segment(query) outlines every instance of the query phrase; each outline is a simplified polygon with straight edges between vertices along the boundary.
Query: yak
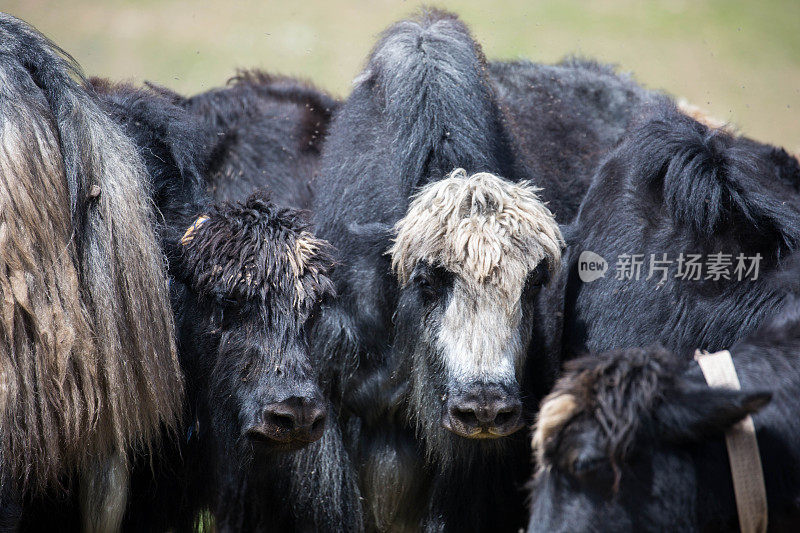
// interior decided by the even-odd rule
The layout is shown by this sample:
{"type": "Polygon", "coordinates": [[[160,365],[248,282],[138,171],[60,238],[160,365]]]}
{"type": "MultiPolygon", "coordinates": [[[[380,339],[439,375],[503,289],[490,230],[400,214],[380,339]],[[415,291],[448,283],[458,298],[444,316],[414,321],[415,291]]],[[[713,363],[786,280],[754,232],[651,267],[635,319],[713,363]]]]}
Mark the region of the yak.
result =
{"type": "MultiPolygon", "coordinates": [[[[27,91],[7,104],[5,145],[3,178],[22,180],[18,188],[6,188],[7,214],[18,213],[6,248],[10,290],[5,300],[20,308],[9,315],[15,337],[6,337],[19,351],[5,350],[12,362],[54,335],[61,349],[84,339],[56,329],[39,332],[26,310],[42,311],[43,300],[69,296],[70,283],[77,283],[78,296],[106,258],[100,252],[125,236],[152,239],[158,273],[145,288],[163,293],[168,328],[167,347],[173,348],[175,377],[165,392],[177,397],[171,418],[156,419],[150,433],[120,451],[109,444],[108,460],[93,443],[115,428],[59,426],[58,418],[33,428],[52,432],[85,430],[76,446],[85,447],[92,456],[73,458],[34,489],[8,483],[51,463],[13,463],[3,448],[3,524],[13,529],[118,529],[126,507],[128,467],[133,467],[125,528],[194,530],[196,520],[209,508],[221,528],[265,528],[338,530],[345,515],[349,524],[359,523],[358,500],[357,487],[335,469],[344,455],[334,426],[321,440],[324,427],[333,426],[309,359],[306,335],[321,301],[331,293],[329,245],[310,234],[297,211],[279,208],[258,192],[239,205],[211,205],[204,190],[208,155],[215,150],[206,129],[188,112],[157,93],[98,80],[86,84],[76,66],[63,60],[52,43],[15,18],[3,18],[3,31],[21,41],[1,61],[27,91]],[[80,243],[83,233],[90,248],[82,254],[99,264],[70,275],[70,241],[80,243]],[[87,168],[104,162],[105,150],[111,150],[113,168],[87,168]],[[80,193],[70,222],[70,185],[80,193]],[[16,274],[14,269],[30,268],[51,265],[34,273],[16,274]],[[77,224],[83,216],[92,224],[90,231],[77,224]],[[77,492],[82,496],[83,518],[77,510],[77,492]],[[33,224],[23,224],[32,213],[39,215],[33,224]],[[111,224],[116,217],[128,218],[118,226],[111,224]],[[146,223],[132,228],[137,215],[146,223]],[[308,444],[301,457],[293,451],[308,444]],[[83,120],[77,130],[70,120],[83,120]]],[[[131,339],[119,357],[127,372],[105,402],[121,402],[125,387],[138,387],[134,398],[119,415],[144,424],[150,414],[146,386],[134,380],[143,363],[131,339]]],[[[98,393],[88,388],[93,369],[84,369],[70,352],[65,372],[70,395],[98,393]],[[72,377],[72,372],[88,372],[86,384],[72,377]]],[[[144,248],[130,258],[122,248],[104,268],[131,274],[145,268],[144,248]]],[[[148,335],[156,334],[160,314],[137,306],[137,314],[119,326],[127,334],[139,321],[148,335]]],[[[79,395],[59,408],[18,403],[6,416],[19,416],[19,408],[38,409],[47,416],[65,416],[61,409],[85,407],[79,395]]],[[[131,281],[119,288],[121,312],[135,299],[124,290],[145,290],[131,281]]],[[[145,385],[154,387],[171,376],[164,361],[145,385]]],[[[18,379],[5,364],[4,380],[18,379]]],[[[22,450],[38,453],[35,439],[22,450]]],[[[51,317],[69,325],[70,314],[51,317]]],[[[57,446],[67,437],[48,434],[57,446]]],[[[151,346],[150,359],[165,354],[151,346]]],[[[106,283],[105,289],[114,296],[115,285],[106,283]]],[[[4,418],[3,439],[10,436],[4,418]]],[[[88,424],[85,415],[74,423],[88,424]]]]}
{"type": "Polygon", "coordinates": [[[0,245],[2,318],[0,327],[0,523],[14,530],[28,500],[80,480],[84,530],[105,530],[117,528],[124,510],[128,471],[128,454],[153,449],[163,428],[176,428],[180,417],[183,386],[175,342],[164,258],[154,229],[157,219],[149,198],[149,182],[136,146],[80,85],[78,67],[72,59],[34,29],[12,16],[0,14],[0,245]]]}
{"type": "Polygon", "coordinates": [[[265,187],[271,189],[273,201],[281,206],[309,210],[313,201],[313,182],[317,174],[323,142],[332,116],[340,104],[337,100],[307,82],[284,76],[271,75],[257,70],[243,70],[228,81],[227,86],[210,90],[190,97],[184,97],[165,88],[156,87],[161,93],[191,113],[208,126],[215,148],[208,163],[206,178],[209,194],[217,200],[243,200],[255,189],[265,187]]]}
{"type": "Polygon", "coordinates": [[[642,124],[634,128],[598,168],[575,221],[564,230],[568,246],[563,274],[557,284],[563,295],[564,322],[561,361],[588,351],[597,352],[656,343],[681,356],[689,356],[697,348],[712,351],[723,349],[754,330],[783,303],[787,293],[769,284],[770,274],[780,270],[800,241],[800,163],[780,148],[758,143],[720,128],[710,128],[679,112],[673,104],[667,102],[642,124]],[[584,274],[591,261],[607,263],[608,271],[596,280],[584,274]]]}
{"type": "Polygon", "coordinates": [[[327,274],[331,266],[329,245],[311,235],[297,210],[278,207],[260,191],[238,203],[210,205],[204,188],[212,159],[225,151],[213,130],[160,92],[93,80],[93,89],[138,145],[153,179],[154,199],[166,222],[163,247],[170,261],[172,303],[176,318],[180,361],[186,376],[186,406],[180,438],[156,458],[155,481],[147,456],[135,473],[133,497],[124,526],[135,529],[193,529],[200,511],[210,508],[218,528],[257,530],[279,526],[286,530],[339,530],[343,519],[348,524],[359,522],[358,492],[354,483],[336,469],[347,463],[333,418],[327,417],[328,405],[318,386],[305,335],[316,316],[320,302],[331,295],[332,286],[327,274]],[[330,488],[335,494],[326,493],[316,487],[330,488]]]}
{"type": "Polygon", "coordinates": [[[355,79],[353,92],[334,115],[324,144],[312,214],[316,233],[334,244],[339,264],[333,274],[338,297],[324,306],[312,334],[328,391],[341,402],[341,422],[358,468],[370,529],[455,530],[462,531],[519,528],[525,521],[520,485],[530,467],[521,429],[526,420],[522,402],[537,395],[524,389],[527,355],[533,328],[533,306],[538,290],[559,267],[562,243],[559,227],[519,162],[487,75],[483,54],[465,26],[453,15],[431,10],[387,29],[373,50],[364,71],[355,79]]]}
{"type": "Polygon", "coordinates": [[[310,233],[299,211],[278,206],[261,190],[238,202],[210,204],[204,189],[214,158],[227,152],[213,129],[160,92],[94,81],[94,88],[109,110],[137,142],[154,182],[154,199],[169,227],[163,247],[170,261],[172,304],[175,312],[180,361],[187,379],[183,429],[151,466],[147,456],[135,472],[133,496],[124,527],[151,530],[193,530],[202,510],[209,509],[219,529],[248,530],[297,530],[336,531],[361,521],[357,486],[347,474],[347,460],[340,435],[317,382],[316,370],[311,363],[306,335],[318,313],[320,302],[332,295],[330,246],[310,233]]]}
{"type": "MultiPolygon", "coordinates": [[[[573,360],[551,394],[544,400],[534,437],[538,468],[532,483],[531,519],[527,532],[588,531],[735,531],[740,529],[728,455],[722,434],[745,416],[753,414],[766,489],[769,530],[791,531],[800,523],[800,459],[796,444],[800,430],[796,415],[800,390],[800,301],[795,290],[779,313],[729,348],[743,390],[709,388],[698,365],[659,346],[621,349],[573,360]]],[[[784,280],[779,290],[785,290],[787,282],[797,288],[797,268],[793,269],[794,280],[784,280]]]]}

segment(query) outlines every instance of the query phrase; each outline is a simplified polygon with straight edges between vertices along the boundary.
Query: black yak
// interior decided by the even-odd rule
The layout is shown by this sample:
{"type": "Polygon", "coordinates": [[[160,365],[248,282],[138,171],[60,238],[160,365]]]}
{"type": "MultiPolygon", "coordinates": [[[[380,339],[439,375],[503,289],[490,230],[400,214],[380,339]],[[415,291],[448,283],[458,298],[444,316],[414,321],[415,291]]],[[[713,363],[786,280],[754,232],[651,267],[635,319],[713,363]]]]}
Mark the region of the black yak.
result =
{"type": "Polygon", "coordinates": [[[574,223],[565,229],[569,250],[565,260],[563,347],[560,358],[567,359],[588,351],[599,352],[619,348],[659,343],[684,358],[698,348],[713,351],[725,348],[754,329],[782,305],[787,293],[769,284],[769,278],[797,248],[800,236],[800,163],[783,150],[698,123],[666,103],[646,122],[633,129],[599,168],[574,223]],[[589,251],[606,261],[609,269],[602,278],[582,280],[591,257],[589,251]]]}
{"type": "Polygon", "coordinates": [[[167,90],[159,88],[163,94],[195,115],[208,126],[215,148],[209,162],[206,178],[210,194],[217,200],[244,200],[255,188],[268,187],[272,192],[272,198],[278,205],[309,209],[313,199],[312,183],[318,171],[321,150],[331,117],[339,105],[338,101],[308,83],[288,77],[270,75],[256,70],[240,71],[225,87],[214,89],[186,98],[167,90]]]}
{"type": "MultiPolygon", "coordinates": [[[[766,489],[769,530],[794,531],[800,522],[800,451],[796,446],[800,433],[797,415],[800,390],[800,300],[794,294],[779,313],[730,349],[742,391],[708,387],[698,365],[659,347],[631,348],[574,360],[542,406],[534,438],[539,468],[532,482],[531,520],[527,532],[636,531],[737,531],[739,527],[730,463],[723,433],[746,415],[753,414],[766,489]]],[[[797,268],[792,283],[797,290],[797,268]]]]}
{"type": "Polygon", "coordinates": [[[396,23],[383,34],[348,100],[337,110],[325,141],[313,212],[316,232],[336,246],[340,265],[334,272],[338,298],[324,308],[313,335],[334,395],[342,400],[343,422],[359,471],[372,529],[473,530],[520,528],[525,519],[519,484],[531,468],[521,429],[525,420],[521,402],[536,395],[522,392],[536,293],[559,266],[562,242],[558,226],[519,164],[487,76],[482,53],[464,25],[452,15],[430,11],[416,19],[396,23]]]}
{"type": "Polygon", "coordinates": [[[0,484],[3,488],[0,509],[5,525],[14,528],[25,500],[81,478],[84,530],[116,528],[125,508],[128,452],[151,450],[163,427],[175,428],[181,411],[182,380],[176,351],[165,264],[154,229],[156,219],[149,197],[149,181],[135,145],[80,85],[76,63],[47,39],[16,18],[0,13],[0,243],[2,319],[0,325],[0,484]]]}
{"type": "MultiPolygon", "coordinates": [[[[563,344],[555,359],[569,360],[581,354],[616,350],[608,356],[567,363],[568,373],[542,407],[535,442],[539,452],[530,530],[595,530],[602,524],[612,530],[707,529],[734,529],[736,522],[727,457],[719,439],[706,440],[712,430],[718,438],[724,429],[766,403],[764,396],[698,390],[684,398],[674,386],[702,382],[696,367],[686,370],[694,350],[717,351],[731,347],[744,386],[770,389],[777,384],[777,405],[768,407],[763,417],[769,428],[762,433],[771,457],[783,456],[791,464],[792,458],[784,442],[797,432],[789,423],[773,421],[775,411],[793,408],[788,397],[796,387],[792,354],[797,348],[798,316],[796,252],[800,233],[800,164],[783,150],[698,123],[667,102],[657,105],[650,118],[632,129],[598,169],[575,221],[564,231],[569,246],[559,287],[544,300],[564,310],[563,344]],[[665,408],[679,413],[684,432],[658,424],[665,408]],[[716,501],[694,498],[699,494],[713,494],[716,501]],[[660,348],[630,348],[652,345],[660,348]]],[[[770,492],[773,526],[779,528],[796,523],[798,512],[773,491],[792,490],[792,479],[778,480],[769,472],[774,484],[770,492]]]]}
{"type": "Polygon", "coordinates": [[[124,527],[151,530],[177,529],[191,531],[204,510],[210,510],[219,529],[254,530],[264,529],[334,531],[361,523],[358,489],[350,474],[340,434],[319,387],[305,337],[318,313],[320,302],[331,294],[333,286],[326,272],[331,266],[329,245],[311,235],[298,211],[275,205],[259,190],[239,203],[208,205],[205,181],[215,158],[226,153],[227,145],[214,130],[158,91],[137,89],[95,80],[94,88],[113,116],[137,142],[153,181],[154,199],[166,223],[163,246],[169,260],[180,360],[187,379],[184,423],[177,436],[153,459],[144,456],[134,474],[132,500],[124,527]]]}

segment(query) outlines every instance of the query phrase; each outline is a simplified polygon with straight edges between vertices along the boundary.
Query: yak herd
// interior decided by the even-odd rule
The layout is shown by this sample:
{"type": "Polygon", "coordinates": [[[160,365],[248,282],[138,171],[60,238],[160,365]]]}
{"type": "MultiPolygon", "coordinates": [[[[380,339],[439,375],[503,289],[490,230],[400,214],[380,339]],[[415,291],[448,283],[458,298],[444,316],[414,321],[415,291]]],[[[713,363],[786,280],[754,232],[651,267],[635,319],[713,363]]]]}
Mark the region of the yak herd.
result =
{"type": "Polygon", "coordinates": [[[748,139],[595,62],[573,58],[554,65],[488,61],[465,25],[453,14],[429,9],[384,31],[345,100],[339,101],[303,81],[244,70],[222,87],[189,97],[150,83],[140,86],[84,76],[70,56],[26,23],[0,13],[0,531],[508,531],[733,531],[741,526],[724,435],[752,414],[766,487],[769,529],[792,531],[800,521],[800,250],[800,162],[784,150],[748,139]],[[692,357],[696,350],[730,352],[742,389],[710,387],[692,357]],[[613,266],[650,258],[637,274],[583,277],[586,253],[613,266]],[[717,257],[717,270],[687,278],[688,257],[717,257]],[[751,258],[747,277],[718,269],[751,258]]]}

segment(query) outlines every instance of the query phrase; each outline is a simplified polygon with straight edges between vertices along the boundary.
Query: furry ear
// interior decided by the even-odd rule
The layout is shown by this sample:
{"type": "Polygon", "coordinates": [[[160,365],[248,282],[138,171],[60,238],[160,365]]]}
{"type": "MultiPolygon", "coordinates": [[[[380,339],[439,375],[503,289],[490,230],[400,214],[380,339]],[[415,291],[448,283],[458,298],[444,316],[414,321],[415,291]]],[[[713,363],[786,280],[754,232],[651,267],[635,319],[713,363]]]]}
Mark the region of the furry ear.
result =
{"type": "Polygon", "coordinates": [[[679,442],[694,441],[719,435],[747,416],[756,413],[768,404],[773,396],[770,391],[745,391],[717,388],[697,388],[688,390],[674,389],[666,394],[663,403],[656,409],[654,416],[660,437],[679,442]]]}

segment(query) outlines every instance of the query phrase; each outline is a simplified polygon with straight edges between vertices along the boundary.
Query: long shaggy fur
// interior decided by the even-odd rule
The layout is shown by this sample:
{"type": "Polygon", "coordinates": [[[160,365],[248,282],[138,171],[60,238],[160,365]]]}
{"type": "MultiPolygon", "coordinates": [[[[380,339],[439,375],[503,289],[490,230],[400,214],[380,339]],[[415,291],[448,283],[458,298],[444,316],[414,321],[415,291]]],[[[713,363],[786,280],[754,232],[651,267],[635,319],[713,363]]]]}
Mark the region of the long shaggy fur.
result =
{"type": "Polygon", "coordinates": [[[419,18],[398,22],[385,31],[373,51],[367,67],[353,83],[373,88],[393,138],[394,167],[408,194],[416,187],[425,184],[424,179],[441,177],[452,171],[456,153],[459,165],[472,172],[495,169],[508,153],[507,138],[500,123],[501,116],[485,71],[485,60],[482,50],[472,38],[468,28],[454,15],[436,10],[422,12],[419,18]],[[466,108],[473,109],[471,113],[463,113],[466,108]]]}
{"type": "Polygon", "coordinates": [[[762,176],[768,172],[769,162],[750,146],[723,129],[712,129],[671,109],[632,132],[629,142],[638,147],[636,162],[641,179],[662,196],[665,207],[677,223],[690,228],[700,238],[709,239],[714,235],[734,226],[743,233],[742,237],[756,233],[771,240],[790,251],[796,248],[800,233],[800,209],[796,204],[762,189],[762,176]]]}
{"type": "Polygon", "coordinates": [[[560,230],[551,213],[536,195],[537,189],[526,182],[512,183],[489,173],[478,173],[468,177],[464,169],[456,169],[445,179],[427,185],[413,199],[406,216],[395,224],[396,237],[391,250],[392,264],[402,286],[406,283],[418,261],[425,261],[432,265],[439,265],[480,286],[486,283],[506,289],[506,294],[513,297],[512,288],[521,289],[525,276],[544,260],[553,273],[559,270],[563,241],[560,230]]]}
{"type": "Polygon", "coordinates": [[[132,143],[76,82],[81,77],[74,63],[40,34],[15,18],[0,14],[0,108],[2,112],[0,208],[2,332],[0,355],[0,454],[4,478],[18,486],[41,489],[57,481],[58,476],[117,451],[151,445],[162,425],[173,425],[179,414],[182,386],[174,342],[164,263],[153,230],[154,219],[144,168],[132,143]]]}

